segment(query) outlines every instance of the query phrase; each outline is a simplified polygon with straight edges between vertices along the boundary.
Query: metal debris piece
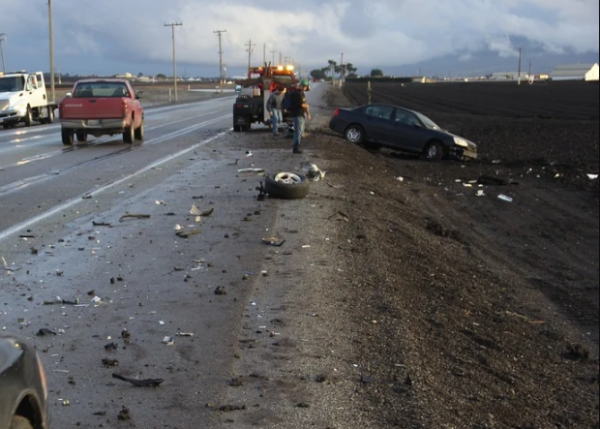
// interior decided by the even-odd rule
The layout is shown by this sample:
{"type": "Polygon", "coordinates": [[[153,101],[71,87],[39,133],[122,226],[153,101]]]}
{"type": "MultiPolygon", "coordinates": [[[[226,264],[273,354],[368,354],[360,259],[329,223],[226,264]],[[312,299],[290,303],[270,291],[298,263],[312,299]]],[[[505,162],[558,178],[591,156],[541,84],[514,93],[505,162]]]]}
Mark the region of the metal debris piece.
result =
{"type": "Polygon", "coordinates": [[[213,214],[214,212],[214,208],[209,209],[204,211],[200,210],[196,205],[193,205],[190,211],[191,215],[203,217],[207,217],[213,214]]]}
{"type": "Polygon", "coordinates": [[[119,222],[123,222],[126,219],[150,219],[151,217],[151,215],[139,214],[124,214],[119,220],[119,222]]]}
{"type": "Polygon", "coordinates": [[[274,246],[275,247],[279,247],[283,246],[284,243],[285,245],[286,240],[278,237],[269,237],[271,238],[266,238],[262,240],[262,243],[266,245],[274,246]]]}
{"type": "Polygon", "coordinates": [[[114,378],[131,384],[136,387],[158,387],[165,381],[162,379],[150,379],[142,380],[132,379],[115,373],[111,376],[114,378]]]}

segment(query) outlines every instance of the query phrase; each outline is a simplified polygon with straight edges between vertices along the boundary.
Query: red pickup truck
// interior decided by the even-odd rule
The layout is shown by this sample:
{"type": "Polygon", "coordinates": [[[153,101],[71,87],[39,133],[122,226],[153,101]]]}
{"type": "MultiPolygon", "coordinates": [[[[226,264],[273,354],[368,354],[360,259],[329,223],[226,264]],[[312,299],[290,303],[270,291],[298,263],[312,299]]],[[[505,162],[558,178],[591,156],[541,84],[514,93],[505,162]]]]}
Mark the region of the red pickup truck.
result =
{"type": "Polygon", "coordinates": [[[59,104],[59,112],[62,129],[62,140],[64,145],[73,146],[76,137],[78,142],[86,142],[89,135],[96,136],[122,134],[124,143],[133,144],[135,140],[143,141],[144,137],[144,110],[139,100],[143,91],[136,93],[130,82],[123,79],[88,79],[77,81],[72,90],[59,104]]]}

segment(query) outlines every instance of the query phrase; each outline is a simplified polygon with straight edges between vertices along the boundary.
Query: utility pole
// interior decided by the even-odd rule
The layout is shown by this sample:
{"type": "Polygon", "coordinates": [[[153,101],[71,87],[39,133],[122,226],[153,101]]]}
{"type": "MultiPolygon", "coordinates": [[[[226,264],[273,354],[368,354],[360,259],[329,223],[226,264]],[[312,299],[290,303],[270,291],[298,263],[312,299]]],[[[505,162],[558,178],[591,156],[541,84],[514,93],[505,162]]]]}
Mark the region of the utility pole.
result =
{"type": "Polygon", "coordinates": [[[2,60],[3,73],[6,73],[6,66],[4,50],[3,43],[5,40],[4,36],[6,36],[6,34],[4,33],[0,33],[0,53],[2,60]]]}
{"type": "Polygon", "coordinates": [[[272,61],[271,66],[275,66],[275,62],[277,50],[275,48],[271,51],[272,57],[272,61]]]}
{"type": "Polygon", "coordinates": [[[248,68],[249,70],[252,66],[252,54],[254,50],[255,49],[253,49],[256,45],[252,43],[252,40],[248,40],[250,41],[245,45],[247,47],[247,51],[249,55],[248,60],[248,68]]]}
{"type": "Polygon", "coordinates": [[[179,101],[178,100],[177,75],[177,71],[176,50],[176,46],[175,27],[184,25],[181,23],[174,23],[170,24],[165,24],[165,27],[171,27],[172,29],[173,54],[173,70],[174,82],[175,102],[179,101]]]}
{"type": "Polygon", "coordinates": [[[219,53],[218,51],[220,58],[220,91],[223,92],[224,79],[223,70],[223,60],[222,39],[222,34],[228,31],[226,30],[218,30],[213,32],[215,35],[216,33],[219,39],[219,53]]]}
{"type": "Polygon", "coordinates": [[[263,64],[265,64],[266,66],[267,58],[266,60],[267,54],[267,45],[265,42],[263,45],[263,64]]]}
{"type": "Polygon", "coordinates": [[[529,79],[531,79],[532,73],[532,60],[529,60],[529,70],[528,75],[529,79]]]}
{"type": "Polygon", "coordinates": [[[279,55],[279,65],[283,65],[283,54],[280,50],[279,55]]]}
{"type": "Polygon", "coordinates": [[[56,101],[55,81],[54,70],[54,43],[53,28],[52,5],[52,0],[48,0],[48,8],[49,14],[48,12],[49,24],[49,41],[50,63],[50,76],[51,86],[52,102],[56,101]]]}
{"type": "Polygon", "coordinates": [[[522,61],[522,48],[519,48],[519,57],[518,76],[518,85],[521,85],[521,79],[522,61]]]}

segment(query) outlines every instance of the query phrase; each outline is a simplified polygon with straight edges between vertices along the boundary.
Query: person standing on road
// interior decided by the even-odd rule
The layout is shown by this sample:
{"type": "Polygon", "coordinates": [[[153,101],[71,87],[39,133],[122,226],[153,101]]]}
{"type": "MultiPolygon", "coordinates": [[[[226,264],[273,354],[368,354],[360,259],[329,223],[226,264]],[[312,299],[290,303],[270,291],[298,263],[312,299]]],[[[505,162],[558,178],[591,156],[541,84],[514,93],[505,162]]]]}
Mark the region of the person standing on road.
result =
{"type": "Polygon", "coordinates": [[[302,154],[302,137],[304,133],[307,120],[311,120],[310,107],[306,100],[305,92],[307,86],[305,81],[301,81],[297,90],[292,94],[291,103],[291,113],[294,120],[294,127],[293,150],[293,154],[302,154]]]}
{"type": "Polygon", "coordinates": [[[273,133],[274,137],[279,135],[279,123],[283,122],[283,115],[282,106],[284,94],[285,91],[281,88],[277,87],[274,91],[269,97],[267,103],[267,111],[269,112],[271,119],[273,133]]]}

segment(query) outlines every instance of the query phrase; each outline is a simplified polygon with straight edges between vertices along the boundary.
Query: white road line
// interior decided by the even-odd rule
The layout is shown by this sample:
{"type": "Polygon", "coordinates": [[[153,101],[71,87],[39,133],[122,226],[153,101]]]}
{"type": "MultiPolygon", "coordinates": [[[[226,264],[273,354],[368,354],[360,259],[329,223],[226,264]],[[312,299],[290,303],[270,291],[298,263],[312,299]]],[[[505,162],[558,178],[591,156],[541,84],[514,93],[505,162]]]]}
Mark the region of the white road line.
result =
{"type": "Polygon", "coordinates": [[[49,210],[44,213],[16,225],[4,231],[0,232],[0,242],[48,218],[64,211],[82,202],[83,196],[89,196],[93,197],[103,193],[115,187],[151,170],[189,153],[218,139],[229,133],[232,129],[218,134],[193,146],[158,160],[150,164],[138,171],[102,187],[81,195],[49,210]]]}

